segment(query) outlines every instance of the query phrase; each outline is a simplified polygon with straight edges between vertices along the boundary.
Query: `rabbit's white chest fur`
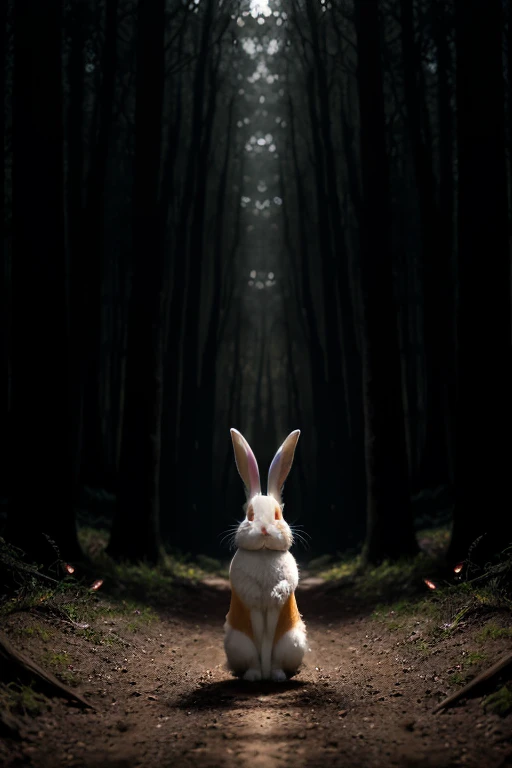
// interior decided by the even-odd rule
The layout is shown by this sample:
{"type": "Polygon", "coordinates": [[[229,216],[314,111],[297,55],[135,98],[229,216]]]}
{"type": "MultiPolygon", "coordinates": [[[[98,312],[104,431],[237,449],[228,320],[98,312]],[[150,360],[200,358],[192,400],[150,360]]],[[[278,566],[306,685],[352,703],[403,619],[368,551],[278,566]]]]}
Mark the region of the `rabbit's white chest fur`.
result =
{"type": "Polygon", "coordinates": [[[262,550],[254,551],[239,549],[233,558],[230,568],[230,578],[232,586],[246,607],[250,609],[263,609],[280,606],[296,588],[299,580],[297,564],[290,552],[286,551],[262,550]]]}

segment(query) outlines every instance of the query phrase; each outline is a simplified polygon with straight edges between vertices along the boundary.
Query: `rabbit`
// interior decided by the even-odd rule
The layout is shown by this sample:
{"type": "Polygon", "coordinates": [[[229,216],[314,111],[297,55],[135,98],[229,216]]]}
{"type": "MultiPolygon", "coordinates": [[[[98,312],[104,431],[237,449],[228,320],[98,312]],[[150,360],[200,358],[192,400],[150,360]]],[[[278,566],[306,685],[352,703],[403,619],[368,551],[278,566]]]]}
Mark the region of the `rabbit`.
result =
{"type": "Polygon", "coordinates": [[[267,496],[261,493],[258,464],[251,448],[241,433],[235,429],[230,429],[236,464],[246,489],[247,501],[244,507],[247,516],[240,524],[235,535],[236,552],[230,566],[231,603],[224,627],[224,645],[229,669],[236,676],[248,681],[271,680],[281,683],[296,674],[302,662],[307,646],[306,628],[297,607],[295,592],[299,580],[297,564],[289,550],[293,542],[293,536],[289,526],[283,518],[282,488],[291,468],[300,430],[295,430],[289,435],[276,453],[269,469],[267,496]]]}

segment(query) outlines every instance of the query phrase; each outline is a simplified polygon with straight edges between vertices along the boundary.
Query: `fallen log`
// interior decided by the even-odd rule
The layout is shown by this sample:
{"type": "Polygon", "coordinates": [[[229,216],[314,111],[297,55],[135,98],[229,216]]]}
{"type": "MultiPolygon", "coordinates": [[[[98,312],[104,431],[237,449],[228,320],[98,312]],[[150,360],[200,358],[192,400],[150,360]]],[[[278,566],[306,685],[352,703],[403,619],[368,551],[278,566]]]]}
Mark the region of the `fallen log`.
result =
{"type": "Polygon", "coordinates": [[[59,696],[75,702],[85,707],[94,709],[93,705],[80,694],[59,680],[50,672],[46,670],[26,655],[15,649],[4,633],[0,633],[0,678],[7,682],[18,679],[29,684],[31,680],[35,680],[38,688],[48,696],[59,696]]]}
{"type": "Polygon", "coordinates": [[[461,699],[466,697],[471,693],[476,693],[478,689],[483,687],[497,676],[508,667],[512,665],[512,652],[497,662],[489,668],[478,675],[460,690],[452,694],[439,703],[432,711],[432,715],[454,704],[461,699]]]}

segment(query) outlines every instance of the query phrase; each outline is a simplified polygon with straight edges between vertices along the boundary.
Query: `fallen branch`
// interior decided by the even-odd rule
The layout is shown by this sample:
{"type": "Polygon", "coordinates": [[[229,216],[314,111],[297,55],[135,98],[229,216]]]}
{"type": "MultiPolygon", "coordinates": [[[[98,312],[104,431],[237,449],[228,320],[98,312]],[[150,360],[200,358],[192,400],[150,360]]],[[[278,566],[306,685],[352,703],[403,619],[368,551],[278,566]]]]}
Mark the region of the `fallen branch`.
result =
{"type": "Polygon", "coordinates": [[[2,679],[10,681],[17,677],[28,682],[35,679],[39,688],[50,696],[60,696],[90,708],[95,709],[88,701],[77,692],[57,679],[52,673],[44,669],[24,654],[16,650],[4,634],[0,632],[0,674],[2,679]]]}
{"type": "Polygon", "coordinates": [[[489,682],[509,666],[512,666],[512,652],[497,662],[492,666],[478,675],[463,688],[447,697],[442,701],[432,710],[432,715],[438,712],[442,709],[447,708],[477,689],[489,682]]]}

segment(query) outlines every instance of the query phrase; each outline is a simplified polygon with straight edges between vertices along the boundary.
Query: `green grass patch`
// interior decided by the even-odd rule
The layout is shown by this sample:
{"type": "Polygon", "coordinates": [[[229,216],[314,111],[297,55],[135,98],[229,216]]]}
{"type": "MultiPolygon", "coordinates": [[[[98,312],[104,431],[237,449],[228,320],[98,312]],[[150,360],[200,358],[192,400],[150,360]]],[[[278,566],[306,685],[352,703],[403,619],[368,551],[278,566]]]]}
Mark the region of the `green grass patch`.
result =
{"type": "Polygon", "coordinates": [[[495,692],[486,697],[482,703],[482,707],[486,712],[490,712],[504,717],[512,712],[512,683],[507,683],[501,687],[495,692]]]}
{"type": "Polygon", "coordinates": [[[19,634],[25,637],[33,638],[37,638],[41,640],[46,643],[50,640],[53,635],[47,628],[36,625],[33,626],[29,626],[17,628],[15,631],[19,634]]]}
{"type": "Polygon", "coordinates": [[[69,657],[66,651],[60,652],[55,652],[47,651],[41,656],[41,661],[44,666],[50,667],[53,669],[61,669],[68,666],[71,662],[69,657]]]}
{"type": "Polygon", "coordinates": [[[458,672],[449,676],[448,679],[449,684],[456,686],[462,686],[466,684],[469,680],[468,676],[460,672],[458,672]]]}
{"type": "Polygon", "coordinates": [[[464,665],[474,666],[484,661],[488,661],[488,656],[486,653],[476,652],[472,652],[466,654],[464,658],[464,665]]]}
{"type": "Polygon", "coordinates": [[[497,640],[505,638],[512,638],[512,628],[501,627],[493,623],[489,623],[477,634],[477,640],[480,642],[484,642],[487,640],[497,640]]]}
{"type": "Polygon", "coordinates": [[[36,716],[48,710],[50,706],[49,700],[42,694],[35,691],[30,685],[21,685],[14,682],[7,684],[0,684],[0,707],[6,709],[7,711],[23,715],[36,716]]]}

